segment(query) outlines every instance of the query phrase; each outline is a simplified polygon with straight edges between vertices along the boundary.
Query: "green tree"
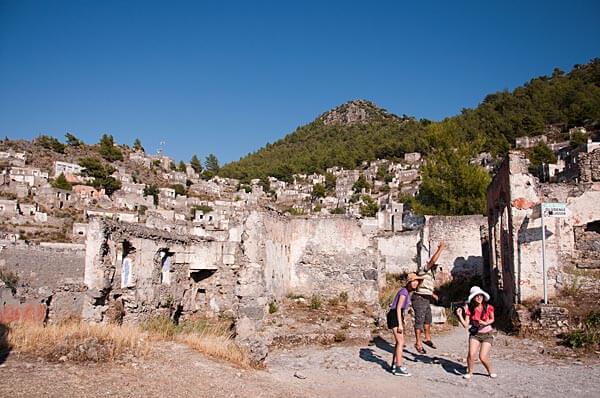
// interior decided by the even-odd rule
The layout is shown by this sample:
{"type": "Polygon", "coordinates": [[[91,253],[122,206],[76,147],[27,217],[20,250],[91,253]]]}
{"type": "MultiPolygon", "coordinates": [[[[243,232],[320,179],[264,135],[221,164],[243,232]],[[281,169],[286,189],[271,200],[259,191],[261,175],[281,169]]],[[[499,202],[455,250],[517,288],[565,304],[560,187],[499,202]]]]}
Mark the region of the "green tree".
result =
{"type": "Polygon", "coordinates": [[[65,145],[61,143],[58,139],[47,135],[41,135],[36,139],[36,143],[45,148],[53,151],[59,153],[64,154],[65,145]]]}
{"type": "Polygon", "coordinates": [[[67,145],[72,146],[82,146],[83,144],[83,142],[74,135],[70,133],[67,132],[65,135],[65,140],[66,138],[67,145]]]}
{"type": "Polygon", "coordinates": [[[488,173],[481,167],[471,164],[469,153],[464,149],[449,148],[449,149],[437,152],[429,158],[426,164],[422,169],[422,182],[416,199],[415,210],[422,214],[460,215],[475,214],[486,214],[486,191],[491,179],[488,173]]]}
{"type": "Polygon", "coordinates": [[[197,155],[194,154],[191,159],[190,161],[190,165],[196,173],[200,174],[202,171],[202,166],[197,156],[197,155]]]}
{"type": "Polygon", "coordinates": [[[156,207],[159,203],[159,190],[157,186],[153,185],[150,185],[145,187],[143,191],[143,194],[146,198],[148,196],[152,196],[153,198],[153,202],[156,207]]]}
{"type": "Polygon", "coordinates": [[[122,183],[110,175],[115,172],[115,168],[109,165],[105,165],[99,160],[100,159],[89,157],[79,159],[79,165],[83,167],[82,175],[95,178],[90,185],[91,185],[98,189],[103,188],[106,194],[110,196],[117,190],[121,188],[122,183]]]}
{"type": "Polygon", "coordinates": [[[216,156],[217,155],[215,155],[211,153],[206,157],[205,162],[205,170],[212,174],[213,176],[218,174],[220,167],[219,162],[216,156]]]}
{"type": "Polygon", "coordinates": [[[119,160],[123,160],[123,156],[121,150],[115,145],[113,136],[111,135],[104,134],[101,138],[99,145],[100,146],[99,151],[100,155],[105,159],[110,162],[118,161],[119,160]]]}
{"type": "Polygon", "coordinates": [[[108,171],[99,159],[91,157],[87,157],[79,159],[79,165],[84,168],[82,172],[82,175],[91,177],[96,178],[104,178],[110,175],[108,171]]]}
{"type": "Polygon", "coordinates": [[[187,166],[186,168],[186,164],[182,161],[180,161],[178,167],[178,171],[182,172],[186,172],[187,166]]]}
{"type": "Polygon", "coordinates": [[[313,199],[320,198],[322,198],[326,196],[326,190],[325,185],[318,183],[314,185],[313,188],[311,195],[313,199]]]}
{"type": "Polygon", "coordinates": [[[375,217],[379,209],[379,205],[368,195],[362,195],[361,199],[363,203],[360,207],[360,212],[361,216],[366,217],[375,217]]]}
{"type": "Polygon", "coordinates": [[[72,190],[72,186],[67,180],[64,174],[65,173],[60,173],[60,175],[52,182],[51,186],[58,189],[68,190],[72,190]]]}
{"type": "Polygon", "coordinates": [[[121,182],[110,176],[103,178],[97,178],[91,183],[96,189],[103,188],[108,196],[110,196],[116,191],[120,189],[122,185],[121,182]]]}
{"type": "Polygon", "coordinates": [[[170,187],[175,190],[176,195],[181,196],[186,195],[186,188],[181,184],[175,184],[170,187]]]}
{"type": "Polygon", "coordinates": [[[176,166],[175,162],[171,161],[169,166],[172,171],[177,171],[177,164],[176,166]]]}
{"type": "Polygon", "coordinates": [[[337,177],[332,173],[327,172],[326,174],[325,172],[325,187],[327,191],[331,193],[335,192],[337,177]]]}
{"type": "Polygon", "coordinates": [[[141,143],[140,139],[138,138],[136,138],[133,144],[133,149],[136,151],[140,151],[145,152],[145,150],[141,143]]]}
{"type": "Polygon", "coordinates": [[[353,184],[352,189],[355,193],[359,193],[363,191],[361,190],[364,189],[369,190],[371,187],[364,176],[364,175],[361,174],[357,181],[353,184]]]}
{"type": "Polygon", "coordinates": [[[553,151],[543,142],[539,142],[533,149],[530,154],[529,158],[531,165],[536,168],[543,164],[552,163],[556,163],[557,159],[553,151]]]}
{"type": "Polygon", "coordinates": [[[570,144],[571,148],[576,148],[582,145],[583,144],[587,143],[587,139],[588,139],[587,135],[581,132],[576,132],[574,133],[573,133],[570,140],[570,144]]]}

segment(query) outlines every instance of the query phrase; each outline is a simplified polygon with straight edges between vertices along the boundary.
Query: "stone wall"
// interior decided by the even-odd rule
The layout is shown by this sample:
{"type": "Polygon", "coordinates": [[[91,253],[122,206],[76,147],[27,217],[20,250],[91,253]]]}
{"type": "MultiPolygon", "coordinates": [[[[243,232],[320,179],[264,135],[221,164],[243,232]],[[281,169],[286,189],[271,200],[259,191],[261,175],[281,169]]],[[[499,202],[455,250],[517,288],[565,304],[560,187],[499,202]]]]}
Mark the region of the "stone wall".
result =
{"type": "Polygon", "coordinates": [[[363,234],[357,221],[346,217],[314,218],[288,218],[266,213],[255,212],[248,217],[245,227],[244,251],[250,263],[262,264],[266,290],[275,298],[280,298],[288,294],[333,296],[346,291],[350,300],[361,301],[371,304],[377,303],[378,289],[384,277],[384,272],[375,242],[363,234]]]}
{"type": "Polygon", "coordinates": [[[446,241],[446,246],[437,262],[438,266],[436,280],[440,283],[447,282],[455,278],[467,278],[474,275],[483,275],[483,261],[480,228],[487,224],[487,219],[479,214],[472,216],[427,216],[422,233],[422,245],[419,257],[421,268],[425,265],[441,241],[446,241]]]}
{"type": "Polygon", "coordinates": [[[45,246],[41,245],[32,245],[16,243],[2,243],[0,247],[0,262],[9,270],[17,273],[21,282],[32,288],[46,287],[53,288],[60,286],[66,283],[79,283],[83,281],[84,271],[85,249],[84,245],[70,245],[66,244],[45,246]]]}
{"type": "Polygon", "coordinates": [[[377,246],[384,264],[385,273],[400,273],[413,272],[417,270],[419,263],[419,246],[421,235],[421,231],[406,231],[387,236],[383,236],[377,237],[377,246]]]}

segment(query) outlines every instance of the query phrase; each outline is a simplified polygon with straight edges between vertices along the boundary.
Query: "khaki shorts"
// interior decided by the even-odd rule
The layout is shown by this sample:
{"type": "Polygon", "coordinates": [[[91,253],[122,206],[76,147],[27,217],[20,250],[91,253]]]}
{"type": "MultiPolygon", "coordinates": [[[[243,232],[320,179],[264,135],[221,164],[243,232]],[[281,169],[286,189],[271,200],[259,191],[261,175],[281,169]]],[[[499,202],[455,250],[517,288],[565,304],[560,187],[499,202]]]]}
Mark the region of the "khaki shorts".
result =
{"type": "Polygon", "coordinates": [[[480,342],[481,343],[487,343],[492,344],[494,339],[494,332],[491,332],[487,333],[481,333],[471,334],[469,338],[470,339],[474,339],[480,342]]]}

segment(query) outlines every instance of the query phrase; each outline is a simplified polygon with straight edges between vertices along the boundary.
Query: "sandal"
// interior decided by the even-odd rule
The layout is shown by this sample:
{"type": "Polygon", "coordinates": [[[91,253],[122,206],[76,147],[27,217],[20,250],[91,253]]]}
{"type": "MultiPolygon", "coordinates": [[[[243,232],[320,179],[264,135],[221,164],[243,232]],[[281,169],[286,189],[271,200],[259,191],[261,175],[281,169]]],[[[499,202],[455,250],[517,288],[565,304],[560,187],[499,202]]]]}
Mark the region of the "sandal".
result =
{"type": "Polygon", "coordinates": [[[488,375],[490,376],[489,377],[493,379],[497,378],[498,377],[496,373],[492,373],[488,375]]]}
{"type": "Polygon", "coordinates": [[[416,345],[416,343],[414,346],[416,350],[419,354],[426,354],[426,352],[424,348],[416,345]]]}
{"type": "Polygon", "coordinates": [[[434,343],[430,340],[428,341],[423,341],[423,345],[424,344],[434,349],[438,349],[437,348],[434,343]]]}
{"type": "Polygon", "coordinates": [[[463,379],[464,379],[468,380],[472,378],[472,374],[468,373],[463,375],[463,379]]]}

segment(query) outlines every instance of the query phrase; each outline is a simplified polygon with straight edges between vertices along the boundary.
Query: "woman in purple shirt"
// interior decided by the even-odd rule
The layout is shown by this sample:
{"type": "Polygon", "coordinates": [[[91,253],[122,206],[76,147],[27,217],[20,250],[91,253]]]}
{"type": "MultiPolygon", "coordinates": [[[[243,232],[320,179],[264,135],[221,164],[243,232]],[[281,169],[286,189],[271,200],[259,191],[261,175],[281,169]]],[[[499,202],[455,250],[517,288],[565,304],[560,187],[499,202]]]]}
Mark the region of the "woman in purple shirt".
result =
{"type": "Polygon", "coordinates": [[[388,327],[392,329],[396,343],[392,363],[392,374],[400,376],[410,376],[410,374],[402,364],[403,358],[404,334],[403,335],[404,327],[403,329],[405,311],[410,307],[410,292],[416,290],[420,282],[424,278],[417,276],[414,272],[407,275],[407,281],[405,287],[400,289],[391,305],[388,314],[388,327]]]}

